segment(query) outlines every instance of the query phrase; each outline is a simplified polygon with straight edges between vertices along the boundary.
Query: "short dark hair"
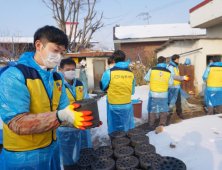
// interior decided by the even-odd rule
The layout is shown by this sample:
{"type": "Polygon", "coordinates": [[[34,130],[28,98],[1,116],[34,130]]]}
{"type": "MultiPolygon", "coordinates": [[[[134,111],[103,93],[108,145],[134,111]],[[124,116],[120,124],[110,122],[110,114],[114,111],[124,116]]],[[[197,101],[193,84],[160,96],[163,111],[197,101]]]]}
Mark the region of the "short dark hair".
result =
{"type": "Polygon", "coordinates": [[[176,54],[175,53],[172,57],[172,61],[176,61],[175,60],[180,58],[180,56],[176,54]]]}
{"type": "Polygon", "coordinates": [[[65,58],[67,59],[62,59],[60,63],[60,68],[62,68],[63,69],[65,65],[75,65],[76,68],[76,62],[70,58],[65,58]]]}
{"type": "Polygon", "coordinates": [[[116,62],[114,63],[116,63],[120,62],[125,61],[126,56],[124,52],[120,50],[118,50],[114,52],[112,56],[114,61],[116,62]]]}
{"type": "Polygon", "coordinates": [[[214,61],[212,62],[220,62],[221,60],[221,56],[218,55],[214,56],[210,59],[214,61]]]}
{"type": "Polygon", "coordinates": [[[114,60],[113,56],[110,56],[108,59],[108,65],[115,63],[114,60]]]}
{"type": "Polygon", "coordinates": [[[166,63],[166,58],[162,56],[161,55],[158,59],[158,63],[166,63]]]}
{"type": "Polygon", "coordinates": [[[53,26],[49,26],[47,25],[43,27],[38,29],[35,33],[34,36],[34,47],[36,51],[35,44],[35,43],[38,39],[39,40],[44,44],[42,45],[46,45],[49,42],[56,43],[58,45],[65,45],[66,50],[68,47],[68,40],[67,36],[64,32],[57,28],[53,26]]]}

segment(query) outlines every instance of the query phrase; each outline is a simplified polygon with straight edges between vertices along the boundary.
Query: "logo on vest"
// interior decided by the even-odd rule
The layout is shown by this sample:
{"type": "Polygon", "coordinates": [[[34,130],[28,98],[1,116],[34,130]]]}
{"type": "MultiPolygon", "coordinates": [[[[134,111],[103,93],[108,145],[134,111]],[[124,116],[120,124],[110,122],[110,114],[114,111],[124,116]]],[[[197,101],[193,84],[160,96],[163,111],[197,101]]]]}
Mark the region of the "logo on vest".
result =
{"type": "Polygon", "coordinates": [[[79,86],[79,91],[82,92],[84,90],[80,87],[79,86]]]}
{"type": "Polygon", "coordinates": [[[59,91],[61,91],[61,87],[60,83],[57,82],[56,85],[59,91]]]}
{"type": "Polygon", "coordinates": [[[161,71],[158,75],[161,77],[165,76],[164,75],[161,71]]]}
{"type": "Polygon", "coordinates": [[[115,74],[114,79],[121,79],[119,78],[124,79],[129,79],[127,78],[131,79],[134,78],[130,75],[116,75],[115,74]]]}

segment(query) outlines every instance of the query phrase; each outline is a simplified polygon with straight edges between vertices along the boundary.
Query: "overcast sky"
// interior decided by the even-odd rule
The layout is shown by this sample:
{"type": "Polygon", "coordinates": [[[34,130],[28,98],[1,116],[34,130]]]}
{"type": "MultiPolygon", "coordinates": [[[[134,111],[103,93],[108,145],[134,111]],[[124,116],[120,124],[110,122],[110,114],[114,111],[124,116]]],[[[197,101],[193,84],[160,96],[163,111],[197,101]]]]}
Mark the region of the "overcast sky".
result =
{"type": "MultiPolygon", "coordinates": [[[[144,13],[148,11],[150,16],[149,20],[149,24],[157,24],[180,23],[185,23],[189,22],[189,9],[190,9],[203,1],[204,0],[100,0],[96,7],[98,14],[104,13],[103,21],[105,25],[105,27],[96,32],[93,36],[93,40],[94,40],[99,42],[108,48],[113,48],[113,27],[117,24],[121,26],[134,25],[146,25],[148,20],[143,20],[147,17],[141,17],[137,16],[141,13],[144,13]]],[[[19,32],[21,36],[33,36],[36,30],[40,27],[47,25],[52,25],[57,26],[54,19],[52,17],[52,12],[45,5],[41,0],[0,0],[0,33],[4,32],[9,33],[9,36],[15,35],[17,36],[19,32]]],[[[83,17],[84,12],[80,13],[83,17]]],[[[82,22],[80,20],[80,28],[82,22]]]]}

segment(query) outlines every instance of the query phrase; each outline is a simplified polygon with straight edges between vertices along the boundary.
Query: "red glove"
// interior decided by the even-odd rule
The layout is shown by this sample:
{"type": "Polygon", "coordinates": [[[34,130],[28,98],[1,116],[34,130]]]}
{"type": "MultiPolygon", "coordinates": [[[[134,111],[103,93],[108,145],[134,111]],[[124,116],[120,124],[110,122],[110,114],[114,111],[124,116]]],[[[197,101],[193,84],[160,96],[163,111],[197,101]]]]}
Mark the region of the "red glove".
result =
{"type": "Polygon", "coordinates": [[[101,120],[100,123],[98,126],[95,127],[100,127],[103,123],[101,120]]]}
{"type": "Polygon", "coordinates": [[[190,80],[190,76],[186,75],[184,76],[183,77],[184,81],[189,81],[190,80]]]}

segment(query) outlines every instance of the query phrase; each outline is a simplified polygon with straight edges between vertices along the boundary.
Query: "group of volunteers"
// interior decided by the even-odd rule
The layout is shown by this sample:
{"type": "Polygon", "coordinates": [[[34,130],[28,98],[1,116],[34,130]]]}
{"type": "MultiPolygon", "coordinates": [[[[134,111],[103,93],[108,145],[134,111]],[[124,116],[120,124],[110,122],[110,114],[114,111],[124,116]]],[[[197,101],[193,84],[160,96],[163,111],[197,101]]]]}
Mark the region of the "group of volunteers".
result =
{"type": "MultiPolygon", "coordinates": [[[[148,121],[148,125],[150,130],[154,130],[158,126],[165,126],[169,124],[170,119],[171,115],[167,115],[169,108],[168,110],[170,104],[176,104],[176,113],[181,119],[185,119],[182,113],[181,100],[181,81],[189,81],[190,77],[186,75],[181,77],[180,75],[178,67],[180,55],[172,55],[170,63],[167,67],[166,58],[162,56],[158,58],[158,63],[156,67],[149,69],[149,70],[145,77],[145,81],[150,82],[150,88],[149,95],[148,104],[147,108],[149,116],[148,121]],[[159,114],[160,120],[158,125],[155,126],[156,114],[159,114]]],[[[207,107],[207,115],[214,115],[214,109],[216,114],[222,113],[222,99],[221,101],[222,95],[222,69],[221,56],[214,56],[210,59],[210,63],[205,72],[203,76],[203,80],[206,84],[205,96],[204,97],[207,107]]]]}
{"type": "MultiPolygon", "coordinates": [[[[84,83],[76,79],[76,62],[70,58],[64,59],[61,58],[68,48],[68,40],[66,35],[59,29],[52,26],[44,26],[36,31],[34,35],[34,42],[35,52],[26,52],[21,55],[16,65],[14,64],[6,69],[1,75],[0,80],[0,115],[3,122],[3,147],[0,157],[0,164],[1,170],[60,170],[62,165],[64,170],[73,169],[79,157],[79,151],[82,149],[92,147],[90,132],[87,126],[91,126],[93,118],[91,111],[75,111],[81,105],[74,103],[77,101],[90,98],[84,83]],[[57,65],[61,67],[59,73],[56,72],[57,65]]],[[[120,50],[116,50],[108,60],[109,68],[104,73],[100,82],[100,90],[107,93],[107,112],[108,134],[118,130],[122,130],[127,131],[135,127],[134,121],[133,108],[131,97],[135,92],[135,78],[132,72],[129,68],[130,61],[126,59],[125,53],[120,50]]],[[[149,116],[148,125],[150,130],[156,129],[155,120],[158,113],[160,117],[159,125],[166,126],[169,115],[167,115],[169,104],[176,104],[176,112],[181,119],[184,119],[181,106],[181,81],[190,81],[190,76],[180,76],[178,66],[180,55],[173,55],[169,66],[167,66],[165,57],[159,57],[157,66],[149,69],[145,77],[145,81],[150,82],[150,89],[147,109],[149,116]]],[[[207,85],[205,96],[209,114],[213,114],[213,110],[216,105],[216,112],[222,112],[222,102],[217,100],[222,96],[221,76],[222,66],[218,57],[212,57],[212,63],[207,68],[204,74],[203,78],[207,85]]]]}
{"type": "MultiPolygon", "coordinates": [[[[126,57],[124,52],[120,50],[116,50],[113,54],[108,60],[108,62],[110,69],[106,70],[102,77],[100,84],[101,91],[107,91],[107,108],[108,130],[109,134],[114,131],[119,130],[129,131],[128,130],[135,127],[134,120],[133,111],[133,107],[131,101],[131,97],[135,92],[135,79],[133,74],[128,67],[130,63],[129,60],[126,62],[124,62],[126,57]]],[[[156,128],[155,121],[158,113],[160,117],[159,126],[166,126],[168,120],[170,122],[170,115],[167,117],[168,107],[169,104],[176,104],[176,111],[178,116],[182,119],[185,119],[182,113],[181,100],[181,81],[189,81],[190,77],[186,75],[181,77],[178,68],[179,59],[179,55],[173,55],[169,66],[167,67],[166,61],[166,57],[159,57],[157,66],[149,70],[145,77],[145,81],[150,82],[150,87],[148,103],[147,110],[148,110],[149,118],[148,126],[149,130],[153,130],[156,128]]]]}
{"type": "Polygon", "coordinates": [[[189,81],[190,77],[186,75],[184,76],[180,76],[180,73],[178,67],[180,55],[173,55],[169,65],[168,67],[166,63],[166,58],[162,56],[158,58],[158,63],[156,67],[152,68],[151,67],[145,77],[145,81],[150,82],[150,87],[148,103],[147,109],[149,114],[148,125],[150,130],[154,130],[156,127],[155,122],[156,118],[156,114],[159,114],[160,120],[158,126],[165,126],[169,123],[171,115],[167,115],[167,114],[169,110],[168,108],[169,104],[175,104],[176,106],[176,112],[178,116],[182,119],[184,119],[184,117],[182,113],[181,98],[181,82],[184,81],[189,81]]]}

